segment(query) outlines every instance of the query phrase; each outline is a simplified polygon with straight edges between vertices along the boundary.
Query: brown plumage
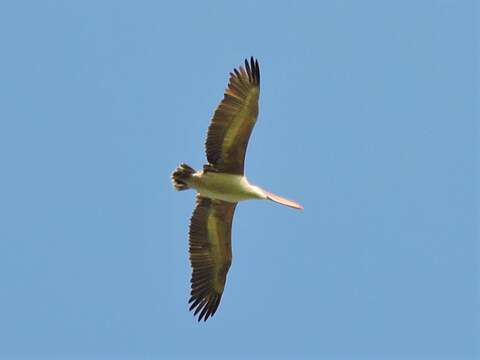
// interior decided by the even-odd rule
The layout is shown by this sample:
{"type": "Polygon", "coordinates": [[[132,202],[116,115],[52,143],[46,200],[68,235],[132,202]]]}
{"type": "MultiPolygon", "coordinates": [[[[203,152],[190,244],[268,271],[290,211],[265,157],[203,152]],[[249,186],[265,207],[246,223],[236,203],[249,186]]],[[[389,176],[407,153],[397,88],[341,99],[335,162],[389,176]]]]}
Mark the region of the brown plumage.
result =
{"type": "Polygon", "coordinates": [[[229,82],[223,99],[215,111],[209,127],[206,142],[206,154],[208,162],[215,167],[217,171],[233,174],[243,175],[244,171],[244,160],[249,138],[256,121],[258,113],[258,102],[260,90],[260,72],[258,61],[251,57],[250,63],[245,59],[245,69],[241,66],[230,74],[229,82]]]}
{"type": "Polygon", "coordinates": [[[194,310],[194,315],[199,314],[198,320],[206,320],[216,312],[220,302],[226,280],[226,276],[231,263],[232,256],[231,245],[231,226],[236,203],[231,203],[219,200],[214,200],[197,195],[196,206],[190,221],[189,240],[189,250],[192,269],[190,306],[190,310],[194,310]]]}
{"type": "MultiPolygon", "coordinates": [[[[194,315],[198,315],[198,320],[206,320],[215,313],[220,303],[232,257],[231,248],[231,228],[234,211],[237,203],[233,203],[197,196],[197,203],[190,222],[189,240],[190,244],[190,260],[192,268],[190,310],[194,310],[194,315]]],[[[214,171],[242,175],[244,171],[244,161],[249,138],[257,118],[260,80],[260,72],[258,62],[251,57],[250,62],[245,59],[245,68],[241,66],[230,74],[229,82],[223,98],[215,111],[208,130],[205,146],[208,163],[204,168],[205,171],[214,171]]]]}
{"type": "Polygon", "coordinates": [[[258,62],[251,57],[249,61],[245,60],[245,67],[241,66],[230,74],[229,82],[223,99],[215,111],[208,130],[205,146],[208,163],[198,172],[186,164],[180,164],[172,174],[172,182],[176,190],[184,190],[192,188],[197,190],[196,206],[191,217],[189,235],[189,250],[192,269],[190,307],[199,320],[205,320],[214,315],[221,301],[228,271],[232,261],[231,240],[231,229],[234,212],[238,201],[253,199],[269,200],[298,209],[303,208],[299,204],[268,192],[249,183],[244,174],[244,161],[249,138],[257,118],[260,87],[260,72],[258,62]]]}

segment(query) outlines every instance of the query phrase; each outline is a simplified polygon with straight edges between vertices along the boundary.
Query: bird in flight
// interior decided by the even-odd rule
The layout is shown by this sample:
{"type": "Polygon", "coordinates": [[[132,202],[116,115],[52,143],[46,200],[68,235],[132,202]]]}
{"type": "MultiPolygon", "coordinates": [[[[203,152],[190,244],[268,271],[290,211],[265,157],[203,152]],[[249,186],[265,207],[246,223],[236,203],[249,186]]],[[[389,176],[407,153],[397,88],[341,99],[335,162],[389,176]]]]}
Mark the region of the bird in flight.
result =
{"type": "Polygon", "coordinates": [[[195,208],[190,220],[189,237],[189,254],[192,270],[191,285],[190,310],[194,310],[194,316],[198,316],[198,321],[207,319],[215,314],[221,299],[232,258],[231,243],[231,229],[235,207],[239,201],[254,199],[270,200],[297,209],[304,209],[298,203],[278,196],[249,183],[244,174],[244,163],[246,150],[250,135],[257,119],[260,88],[260,72],[258,61],[251,57],[249,61],[245,59],[245,65],[233,70],[230,74],[229,81],[222,100],[215,111],[208,129],[205,145],[207,162],[202,171],[196,171],[185,163],[180,164],[172,174],[172,181],[175,189],[180,191],[191,188],[197,191],[195,208]]]}

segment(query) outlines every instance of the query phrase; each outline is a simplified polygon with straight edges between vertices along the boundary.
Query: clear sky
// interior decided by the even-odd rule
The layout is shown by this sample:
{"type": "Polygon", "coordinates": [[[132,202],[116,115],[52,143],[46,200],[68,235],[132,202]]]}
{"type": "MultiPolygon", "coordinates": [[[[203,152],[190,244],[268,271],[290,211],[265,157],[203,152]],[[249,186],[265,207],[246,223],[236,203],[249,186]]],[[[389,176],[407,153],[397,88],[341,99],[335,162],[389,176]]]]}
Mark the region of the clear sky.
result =
{"type": "Polygon", "coordinates": [[[480,357],[479,278],[479,131],[478,12],[473,1],[449,0],[412,1],[341,0],[308,2],[296,1],[5,1],[0,4],[0,359],[472,359],[480,357]],[[233,262],[220,308],[214,318],[200,325],[188,311],[190,269],[188,259],[188,221],[194,205],[194,191],[174,193],[169,175],[180,161],[199,169],[205,160],[203,146],[207,125],[226,85],[228,72],[252,54],[259,59],[262,76],[260,115],[248,149],[246,169],[250,181],[305,205],[303,212],[256,200],[238,205],[233,224],[233,262]]]}

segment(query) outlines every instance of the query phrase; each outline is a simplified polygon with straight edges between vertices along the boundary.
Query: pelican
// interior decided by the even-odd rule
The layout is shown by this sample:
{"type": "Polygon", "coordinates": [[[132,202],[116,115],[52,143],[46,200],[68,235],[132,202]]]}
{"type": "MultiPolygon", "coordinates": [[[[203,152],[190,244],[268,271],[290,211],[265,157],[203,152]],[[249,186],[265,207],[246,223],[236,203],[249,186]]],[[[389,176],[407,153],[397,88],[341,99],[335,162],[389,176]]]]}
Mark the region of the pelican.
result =
{"type": "Polygon", "coordinates": [[[232,262],[231,239],[231,230],[234,211],[239,201],[254,199],[268,200],[297,209],[304,209],[297,203],[271,193],[250,183],[244,175],[244,159],[250,135],[257,119],[260,88],[260,72],[258,61],[251,57],[250,62],[246,59],[245,64],[230,72],[229,81],[222,100],[215,111],[208,129],[205,145],[207,162],[202,171],[196,171],[185,163],[180,164],[171,175],[174,188],[179,191],[191,188],[197,191],[195,208],[190,220],[189,235],[189,257],[192,269],[190,300],[190,311],[194,310],[194,316],[198,316],[198,321],[205,320],[214,315],[220,303],[224,289],[227,273],[232,262]]]}

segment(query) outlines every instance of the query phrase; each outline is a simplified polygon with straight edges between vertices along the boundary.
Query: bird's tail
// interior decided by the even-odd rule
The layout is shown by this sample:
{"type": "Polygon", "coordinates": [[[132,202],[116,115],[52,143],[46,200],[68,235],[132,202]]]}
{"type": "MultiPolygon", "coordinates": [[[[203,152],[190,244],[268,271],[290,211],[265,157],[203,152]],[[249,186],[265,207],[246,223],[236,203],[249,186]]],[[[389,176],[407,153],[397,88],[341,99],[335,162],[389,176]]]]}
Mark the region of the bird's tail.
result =
{"type": "Polygon", "coordinates": [[[187,183],[187,181],[195,172],[195,170],[186,164],[182,163],[176,168],[171,177],[174,188],[178,191],[187,190],[189,187],[187,183]]]}

